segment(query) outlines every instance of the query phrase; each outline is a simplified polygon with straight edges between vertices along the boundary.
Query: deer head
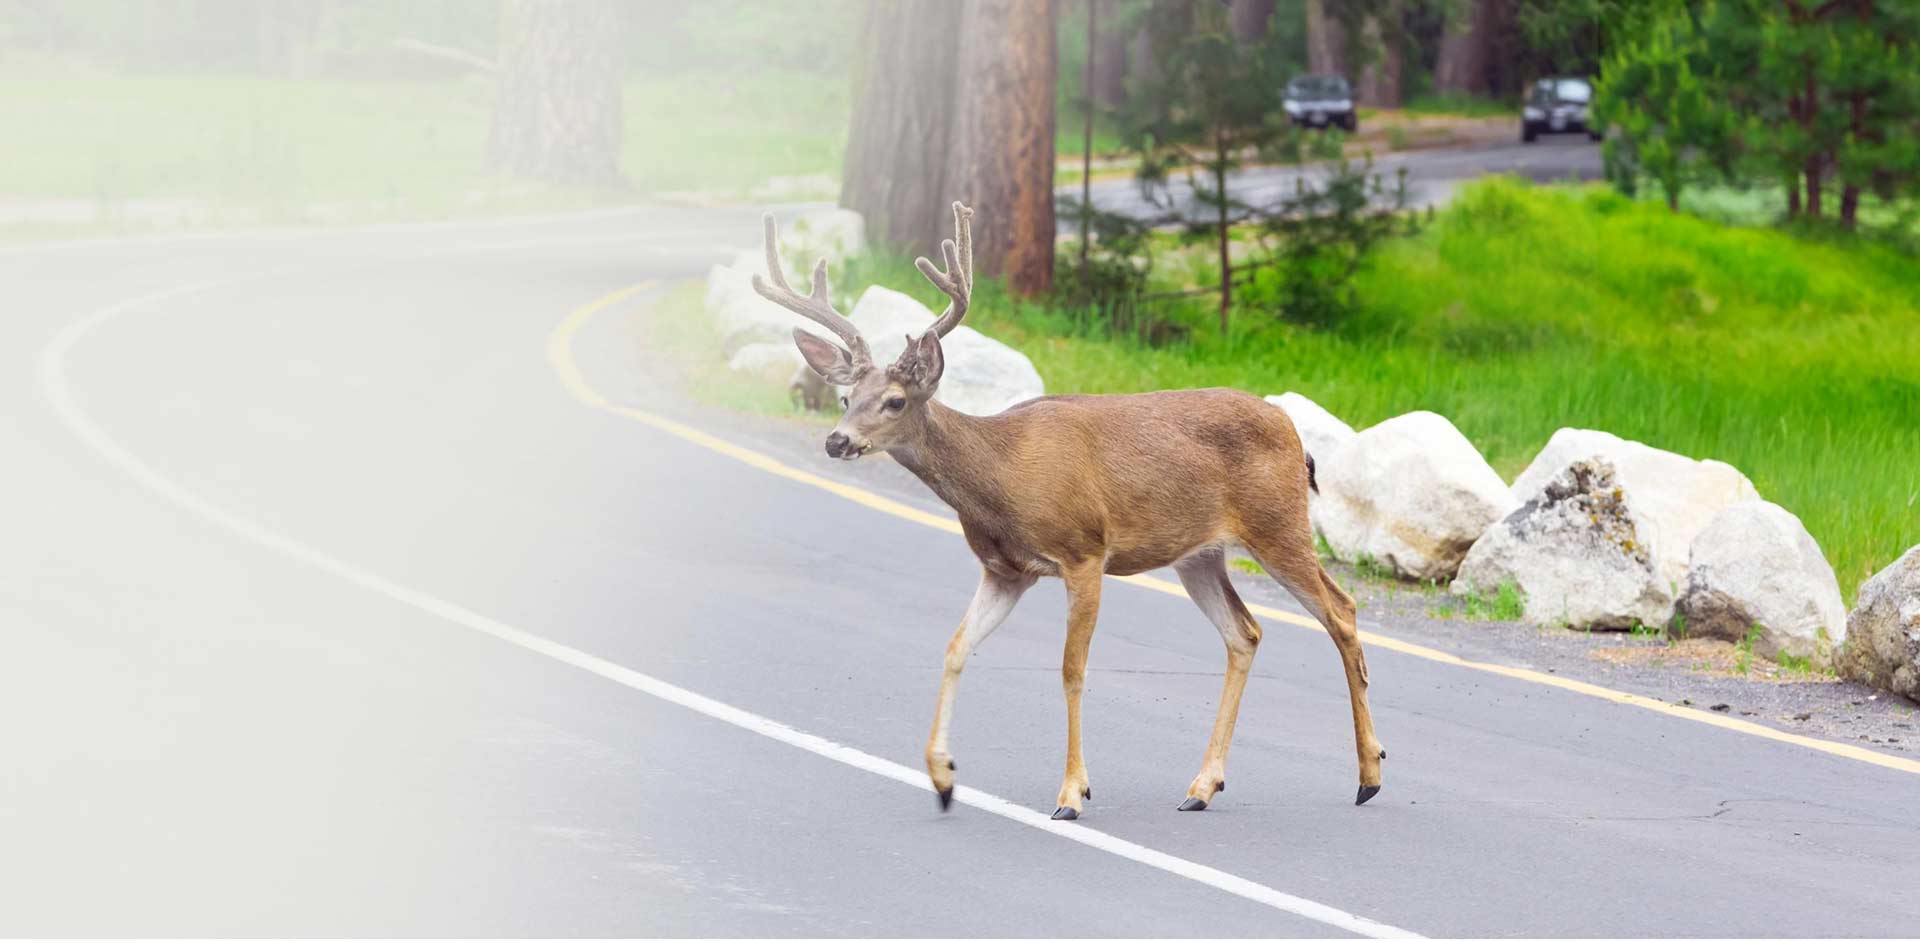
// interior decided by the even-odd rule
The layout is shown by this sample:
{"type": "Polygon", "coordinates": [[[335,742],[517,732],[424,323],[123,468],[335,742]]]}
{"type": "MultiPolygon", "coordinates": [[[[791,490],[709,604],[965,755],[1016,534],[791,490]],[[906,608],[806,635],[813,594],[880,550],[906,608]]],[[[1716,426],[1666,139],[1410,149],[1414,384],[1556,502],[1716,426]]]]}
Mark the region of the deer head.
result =
{"type": "Polygon", "coordinates": [[[776,223],[770,212],[764,219],[768,277],[754,276],[753,285],[762,296],[828,329],[843,342],[838,344],[797,327],[792,334],[807,366],[830,383],[849,389],[842,400],[846,411],[824,444],[829,456],[846,460],[915,440],[944,370],[944,356],[940,341],[966,316],[972,285],[970,221],[972,210],[957,202],[953,204],[956,238],[943,241],[944,271],[924,257],[916,259],[917,268],[950,299],[948,307],[921,337],[909,337],[905,351],[886,369],[875,368],[867,343],[856,327],[831,305],[825,258],[815,265],[810,293],[802,296],[788,285],[779,253],[776,223]]]}

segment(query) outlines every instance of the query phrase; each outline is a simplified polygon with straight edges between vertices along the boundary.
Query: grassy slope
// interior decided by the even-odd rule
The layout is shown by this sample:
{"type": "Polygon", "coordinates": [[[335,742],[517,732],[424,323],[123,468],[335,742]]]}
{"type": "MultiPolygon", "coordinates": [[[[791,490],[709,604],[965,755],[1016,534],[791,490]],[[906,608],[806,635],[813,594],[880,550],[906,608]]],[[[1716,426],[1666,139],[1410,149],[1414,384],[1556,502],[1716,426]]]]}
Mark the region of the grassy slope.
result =
{"type": "MultiPolygon", "coordinates": [[[[1075,330],[1066,314],[1012,301],[984,282],[970,322],[1030,353],[1052,391],[1115,392],[1225,384],[1264,394],[1297,389],[1361,428],[1406,410],[1430,409],[1449,416],[1509,480],[1560,426],[1599,428],[1688,455],[1728,461],[1749,474],[1763,495],[1798,514],[1824,547],[1846,593],[1920,537],[1920,262],[1871,244],[1835,245],[1768,230],[1729,228],[1595,190],[1536,189],[1500,180],[1473,187],[1424,235],[1386,248],[1359,280],[1365,312],[1338,332],[1288,327],[1260,311],[1240,311],[1241,328],[1224,341],[1197,316],[1193,341],[1159,349],[1075,330]]],[[[843,283],[877,280],[937,300],[912,269],[895,260],[869,260],[843,283]]]]}
{"type": "MultiPolygon", "coordinates": [[[[255,210],[271,218],[298,219],[319,205],[358,218],[429,216],[464,210],[577,205],[624,195],[579,193],[504,184],[487,176],[483,166],[492,95],[490,84],[475,80],[289,80],[239,76],[206,77],[0,74],[0,124],[25,134],[0,163],[0,200],[77,200],[103,207],[130,200],[178,200],[255,210]]],[[[740,194],[773,176],[837,175],[845,140],[847,82],[807,73],[766,70],[633,78],[624,89],[624,171],[639,193],[697,189],[740,194]]]]}

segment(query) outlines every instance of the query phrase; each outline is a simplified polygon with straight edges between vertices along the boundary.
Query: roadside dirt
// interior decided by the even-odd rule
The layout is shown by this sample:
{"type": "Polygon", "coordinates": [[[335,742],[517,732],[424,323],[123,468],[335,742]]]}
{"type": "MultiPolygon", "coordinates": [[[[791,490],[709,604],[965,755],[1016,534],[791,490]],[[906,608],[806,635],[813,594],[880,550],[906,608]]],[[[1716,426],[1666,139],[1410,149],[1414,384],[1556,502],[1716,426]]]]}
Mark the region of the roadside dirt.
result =
{"type": "MultiPolygon", "coordinates": [[[[1920,710],[1912,701],[1823,673],[1787,669],[1721,640],[1695,638],[1669,642],[1665,637],[1535,626],[1516,621],[1470,620],[1444,586],[1431,590],[1423,586],[1364,577],[1348,564],[1322,561],[1356,600],[1363,629],[1432,646],[1466,658],[1538,670],[1687,706],[1744,718],[1784,730],[1906,755],[1920,753],[1920,710]]],[[[1249,601],[1292,607],[1285,592],[1271,579],[1236,569],[1232,574],[1237,587],[1249,601]]]]}

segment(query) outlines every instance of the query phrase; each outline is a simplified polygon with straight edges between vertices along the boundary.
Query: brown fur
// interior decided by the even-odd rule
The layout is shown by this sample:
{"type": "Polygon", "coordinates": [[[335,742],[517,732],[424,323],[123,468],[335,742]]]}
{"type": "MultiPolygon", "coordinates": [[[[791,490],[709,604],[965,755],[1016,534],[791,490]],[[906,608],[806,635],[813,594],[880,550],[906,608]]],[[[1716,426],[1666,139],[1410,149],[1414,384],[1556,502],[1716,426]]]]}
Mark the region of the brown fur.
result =
{"type": "MultiPolygon", "coordinates": [[[[1306,513],[1314,469],[1286,412],[1248,394],[1229,389],[1041,397],[985,417],[962,414],[933,400],[946,364],[939,339],[964,317],[971,289],[968,210],[954,204],[958,242],[944,243],[947,271],[920,260],[921,270],[954,301],[946,313],[885,369],[868,362],[863,342],[844,350],[801,333],[795,336],[809,364],[827,378],[850,386],[847,411],[828,440],[829,455],[851,459],[879,449],[888,452],[952,507],[983,570],[980,590],[948,646],[946,668],[926,756],[930,778],[945,804],[955,776],[946,738],[957,681],[968,656],[1039,576],[1063,578],[1071,608],[1061,671],[1068,712],[1068,755],[1056,815],[1076,818],[1090,789],[1080,744],[1080,702],[1103,574],[1128,575],[1173,565],[1190,594],[1222,634],[1229,655],[1225,684],[1202,770],[1189,787],[1187,809],[1203,808],[1224,786],[1224,767],[1239,703],[1261,631],[1226,577],[1224,545],[1241,543],[1325,627],[1340,653],[1349,684],[1362,802],[1378,789],[1383,752],[1375,736],[1366,697],[1367,673],[1351,599],[1319,566],[1306,513]]],[[[764,294],[813,318],[827,292],[822,274],[811,296],[764,294]]]]}

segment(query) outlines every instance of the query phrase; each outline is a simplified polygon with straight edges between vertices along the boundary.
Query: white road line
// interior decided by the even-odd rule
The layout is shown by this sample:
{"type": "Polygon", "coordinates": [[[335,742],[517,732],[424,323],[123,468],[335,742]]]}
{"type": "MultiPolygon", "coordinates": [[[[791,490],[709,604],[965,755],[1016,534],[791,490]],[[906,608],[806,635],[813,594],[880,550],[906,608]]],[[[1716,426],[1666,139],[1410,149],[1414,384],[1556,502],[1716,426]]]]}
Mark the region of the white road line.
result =
{"type": "MultiPolygon", "coordinates": [[[[87,334],[112,319],[151,304],[268,276],[259,275],[199,283],[148,293],[95,311],[60,330],[38,356],[38,380],[53,412],[88,447],[139,484],[168,501],[247,540],[371,591],[451,622],[729,724],[840,763],[923,790],[931,790],[923,772],[721,702],[491,618],[457,604],[374,574],[220,507],[166,477],[115,441],[79,407],[67,379],[66,356],[87,334]]],[[[1044,814],[976,789],[960,785],[954,796],[961,804],[1337,929],[1373,938],[1419,938],[1417,934],[1277,890],[1230,873],[1092,829],[1080,823],[1055,822],[1044,814]]]]}

